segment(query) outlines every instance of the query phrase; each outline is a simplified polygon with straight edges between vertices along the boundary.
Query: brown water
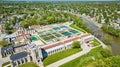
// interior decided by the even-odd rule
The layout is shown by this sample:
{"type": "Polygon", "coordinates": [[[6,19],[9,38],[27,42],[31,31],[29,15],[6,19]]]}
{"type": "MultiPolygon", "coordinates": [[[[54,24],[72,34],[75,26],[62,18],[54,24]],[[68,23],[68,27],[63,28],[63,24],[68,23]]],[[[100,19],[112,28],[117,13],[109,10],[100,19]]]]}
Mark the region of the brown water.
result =
{"type": "Polygon", "coordinates": [[[106,44],[109,43],[107,44],[110,45],[112,49],[113,54],[116,55],[120,55],[120,38],[110,35],[107,33],[98,28],[94,23],[90,21],[86,18],[83,17],[82,19],[84,19],[82,20],[88,24],[88,28],[90,28],[92,34],[96,36],[98,38],[103,42],[106,44]],[[106,42],[107,39],[107,43],[106,42]]]}
{"type": "Polygon", "coordinates": [[[105,32],[103,32],[104,36],[104,40],[106,38],[109,42],[112,49],[114,55],[120,55],[120,38],[118,38],[114,36],[110,35],[105,32]]]}

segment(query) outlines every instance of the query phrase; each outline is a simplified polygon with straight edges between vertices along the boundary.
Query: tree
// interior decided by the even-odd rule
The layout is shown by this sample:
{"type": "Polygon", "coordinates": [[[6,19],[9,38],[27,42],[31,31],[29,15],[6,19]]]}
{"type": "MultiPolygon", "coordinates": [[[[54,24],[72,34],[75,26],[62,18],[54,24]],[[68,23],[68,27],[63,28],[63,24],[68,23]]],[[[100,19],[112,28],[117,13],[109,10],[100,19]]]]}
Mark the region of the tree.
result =
{"type": "Polygon", "coordinates": [[[114,57],[105,58],[95,61],[87,65],[87,67],[120,67],[120,63],[119,65],[120,61],[120,56],[112,56],[114,57]]]}
{"type": "Polygon", "coordinates": [[[79,41],[74,41],[72,45],[72,48],[81,48],[81,45],[79,41]]]}
{"type": "Polygon", "coordinates": [[[101,16],[99,16],[98,21],[98,23],[101,23],[101,16]]]}
{"type": "Polygon", "coordinates": [[[10,34],[14,32],[14,31],[13,27],[11,23],[7,23],[6,21],[5,26],[5,32],[8,34],[10,34]]]}
{"type": "Polygon", "coordinates": [[[24,21],[23,20],[21,26],[25,28],[28,28],[29,26],[29,24],[27,20],[24,21]]]}
{"type": "Polygon", "coordinates": [[[0,42],[0,46],[7,46],[8,45],[8,41],[4,40],[3,40],[1,41],[0,42]]]}
{"type": "Polygon", "coordinates": [[[102,50],[101,51],[101,55],[106,58],[112,56],[112,53],[110,49],[106,48],[102,50]]]}

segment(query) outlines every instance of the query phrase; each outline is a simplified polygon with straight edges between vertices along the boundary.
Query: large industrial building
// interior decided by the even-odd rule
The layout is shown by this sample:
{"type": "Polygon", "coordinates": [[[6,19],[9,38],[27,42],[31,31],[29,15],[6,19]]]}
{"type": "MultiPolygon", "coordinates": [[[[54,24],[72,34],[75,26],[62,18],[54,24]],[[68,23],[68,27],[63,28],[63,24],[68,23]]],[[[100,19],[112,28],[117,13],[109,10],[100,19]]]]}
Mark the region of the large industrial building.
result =
{"type": "MultiPolygon", "coordinates": [[[[72,44],[74,41],[78,41],[82,43],[83,44],[87,43],[88,42],[94,38],[95,37],[90,34],[81,32],[70,27],[69,28],[69,24],[52,24],[54,25],[50,25],[42,26],[36,25],[29,27],[30,29],[29,31],[23,30],[19,31],[17,34],[17,36],[10,36],[14,39],[12,39],[16,45],[16,42],[21,41],[22,43],[23,44],[25,44],[22,48],[14,46],[13,48],[15,52],[11,57],[10,56],[11,62],[13,67],[16,67],[27,62],[33,61],[33,62],[42,67],[43,65],[42,60],[48,56],[61,51],[64,50],[71,48],[72,44]],[[21,40],[20,37],[25,38],[22,41],[21,40]],[[20,52],[17,52],[18,51],[20,52]]],[[[5,37],[5,39],[9,39],[11,37],[5,37]]]]}

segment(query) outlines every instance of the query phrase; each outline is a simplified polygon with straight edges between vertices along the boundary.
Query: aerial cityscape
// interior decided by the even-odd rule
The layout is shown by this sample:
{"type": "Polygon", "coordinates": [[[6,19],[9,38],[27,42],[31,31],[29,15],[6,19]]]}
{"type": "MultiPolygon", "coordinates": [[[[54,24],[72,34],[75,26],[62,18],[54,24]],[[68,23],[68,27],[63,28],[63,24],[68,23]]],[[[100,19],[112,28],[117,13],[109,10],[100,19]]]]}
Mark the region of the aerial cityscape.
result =
{"type": "Polygon", "coordinates": [[[1,0],[0,3],[0,67],[120,67],[120,0],[1,0]]]}

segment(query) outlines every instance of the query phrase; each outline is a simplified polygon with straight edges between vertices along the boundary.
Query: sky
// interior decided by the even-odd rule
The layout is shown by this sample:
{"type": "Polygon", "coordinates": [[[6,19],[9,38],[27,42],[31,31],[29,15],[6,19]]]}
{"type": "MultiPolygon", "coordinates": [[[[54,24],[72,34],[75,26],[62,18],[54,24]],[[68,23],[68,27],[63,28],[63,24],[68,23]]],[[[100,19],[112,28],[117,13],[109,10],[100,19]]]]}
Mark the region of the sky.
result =
{"type": "Polygon", "coordinates": [[[4,1],[120,1],[120,0],[1,0],[4,1]]]}

